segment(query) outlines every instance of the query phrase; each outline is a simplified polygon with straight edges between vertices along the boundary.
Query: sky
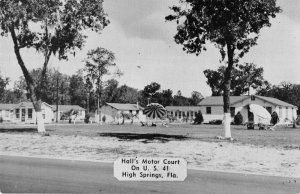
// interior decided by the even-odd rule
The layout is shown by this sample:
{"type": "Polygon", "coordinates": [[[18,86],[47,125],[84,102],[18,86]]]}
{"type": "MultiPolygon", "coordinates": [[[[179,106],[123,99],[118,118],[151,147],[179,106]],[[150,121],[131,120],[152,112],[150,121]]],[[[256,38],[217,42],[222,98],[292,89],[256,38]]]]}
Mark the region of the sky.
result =
{"type": "MultiPolygon", "coordinates": [[[[119,80],[120,84],[124,84],[138,89],[142,89],[152,82],[156,82],[160,84],[162,89],[172,89],[175,95],[179,89],[184,96],[189,97],[193,91],[197,91],[201,93],[205,96],[211,95],[210,87],[206,84],[206,79],[203,73],[205,69],[216,69],[221,65],[219,61],[221,57],[218,50],[212,45],[208,45],[208,50],[197,56],[193,54],[187,54],[182,50],[182,46],[175,43],[173,37],[176,33],[176,22],[166,22],[164,17],[172,13],[169,7],[178,1],[171,0],[104,0],[104,9],[108,15],[110,23],[102,32],[100,35],[91,32],[87,32],[88,37],[84,49],[76,53],[75,57],[70,56],[68,61],[58,61],[53,55],[49,63],[49,67],[59,68],[62,73],[73,74],[79,69],[84,67],[83,59],[86,57],[88,50],[98,47],[103,47],[110,50],[115,54],[117,67],[125,74],[119,80]]],[[[272,19],[272,27],[262,29],[258,41],[258,45],[251,48],[249,54],[248,52],[240,62],[253,62],[258,66],[264,68],[264,78],[273,84],[278,84],[284,81],[300,84],[300,11],[300,0],[277,0],[283,11],[274,19],[272,19]]],[[[5,38],[0,37],[0,74],[10,78],[11,82],[10,87],[13,87],[13,82],[19,78],[22,74],[21,70],[17,62],[13,49],[13,45],[10,37],[5,38]]],[[[43,61],[40,55],[32,50],[23,50],[22,53],[25,63],[29,69],[41,67],[43,61]]]]}

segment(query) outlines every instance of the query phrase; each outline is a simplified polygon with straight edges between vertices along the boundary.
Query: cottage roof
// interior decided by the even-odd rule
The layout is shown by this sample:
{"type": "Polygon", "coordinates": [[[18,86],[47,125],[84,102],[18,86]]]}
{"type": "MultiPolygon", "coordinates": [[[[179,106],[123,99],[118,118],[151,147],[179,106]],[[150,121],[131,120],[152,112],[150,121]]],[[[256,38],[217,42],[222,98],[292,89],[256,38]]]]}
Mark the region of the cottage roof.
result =
{"type": "MultiPolygon", "coordinates": [[[[72,109],[78,111],[84,111],[86,110],[78,105],[58,105],[58,111],[60,111],[64,112],[72,110],[72,109]]],[[[52,105],[52,110],[55,111],[56,111],[56,105],[52,105]]]]}
{"type": "Polygon", "coordinates": [[[165,107],[167,111],[195,111],[195,112],[200,110],[200,106],[167,106],[165,107]]]}
{"type": "MultiPolygon", "coordinates": [[[[22,107],[29,108],[34,108],[33,105],[33,103],[31,102],[22,102],[18,104],[13,108],[18,108],[22,107]]],[[[44,102],[42,102],[43,104],[51,108],[52,108],[52,106],[44,102]]]]}
{"type": "Polygon", "coordinates": [[[10,110],[14,109],[15,106],[17,106],[17,104],[0,104],[0,110],[10,110]]]}
{"type": "Polygon", "coordinates": [[[143,107],[139,106],[138,108],[137,105],[138,104],[130,104],[114,103],[105,103],[108,105],[118,110],[124,111],[133,110],[133,111],[138,110],[143,110],[143,107]]]}
{"type": "MultiPolygon", "coordinates": [[[[212,97],[207,97],[202,100],[198,105],[201,106],[223,106],[223,97],[221,96],[210,96],[212,97]]],[[[273,104],[275,105],[289,107],[297,108],[297,107],[293,105],[280,100],[275,98],[270,97],[266,97],[262,96],[254,95],[255,97],[273,104]]],[[[245,100],[251,97],[252,96],[232,96],[230,97],[231,105],[232,105],[245,100]]]]}

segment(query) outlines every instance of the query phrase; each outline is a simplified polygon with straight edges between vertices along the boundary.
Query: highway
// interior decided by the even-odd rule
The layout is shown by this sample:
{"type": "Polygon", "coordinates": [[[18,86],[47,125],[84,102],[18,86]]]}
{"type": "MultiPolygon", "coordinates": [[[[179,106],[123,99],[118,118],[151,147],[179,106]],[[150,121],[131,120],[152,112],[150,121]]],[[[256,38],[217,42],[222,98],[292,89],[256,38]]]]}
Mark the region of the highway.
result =
{"type": "Polygon", "coordinates": [[[228,173],[193,170],[188,170],[188,176],[184,182],[138,182],[118,181],[113,175],[113,164],[107,163],[78,161],[68,160],[46,159],[37,158],[8,156],[0,155],[0,189],[2,193],[72,193],[152,193],[182,193],[186,194],[190,193],[209,194],[207,193],[217,194],[226,193],[235,194],[233,193],[244,194],[250,193],[277,194],[292,193],[296,194],[300,193],[300,179],[279,177],[240,174],[236,173],[228,173]]]}

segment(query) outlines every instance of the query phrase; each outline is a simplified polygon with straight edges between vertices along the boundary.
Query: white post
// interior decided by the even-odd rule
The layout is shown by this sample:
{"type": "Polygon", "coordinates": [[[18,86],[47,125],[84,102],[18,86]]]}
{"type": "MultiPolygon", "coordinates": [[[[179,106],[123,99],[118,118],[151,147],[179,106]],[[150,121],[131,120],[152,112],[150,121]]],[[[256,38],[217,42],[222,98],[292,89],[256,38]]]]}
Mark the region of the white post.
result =
{"type": "Polygon", "coordinates": [[[44,122],[43,118],[42,113],[43,112],[40,111],[36,112],[37,121],[38,131],[39,133],[43,133],[46,132],[45,129],[44,122]]]}
{"type": "Polygon", "coordinates": [[[231,118],[231,114],[229,113],[224,113],[223,125],[224,131],[224,137],[227,138],[231,138],[231,132],[230,128],[231,118]]]}

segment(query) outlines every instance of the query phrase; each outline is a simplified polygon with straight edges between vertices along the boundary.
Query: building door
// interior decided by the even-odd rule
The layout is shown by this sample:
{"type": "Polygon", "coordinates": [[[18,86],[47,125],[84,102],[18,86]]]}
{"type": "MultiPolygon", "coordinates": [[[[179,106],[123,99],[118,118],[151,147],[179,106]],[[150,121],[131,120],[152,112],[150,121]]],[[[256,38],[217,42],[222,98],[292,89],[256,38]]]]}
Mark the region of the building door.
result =
{"type": "Polygon", "coordinates": [[[26,109],[21,109],[21,122],[25,122],[26,109]]]}

